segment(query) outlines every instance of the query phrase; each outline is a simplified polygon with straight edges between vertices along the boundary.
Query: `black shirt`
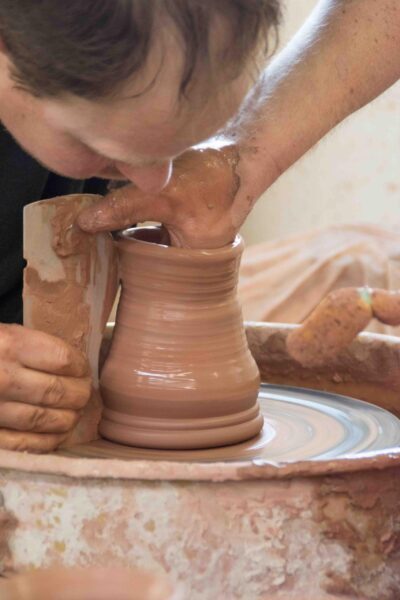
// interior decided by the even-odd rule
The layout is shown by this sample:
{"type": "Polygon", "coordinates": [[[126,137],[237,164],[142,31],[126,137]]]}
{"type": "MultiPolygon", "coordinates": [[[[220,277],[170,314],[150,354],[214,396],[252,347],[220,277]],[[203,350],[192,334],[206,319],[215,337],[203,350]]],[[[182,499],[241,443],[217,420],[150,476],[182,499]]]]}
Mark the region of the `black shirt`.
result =
{"type": "Polygon", "coordinates": [[[62,195],[77,193],[105,193],[107,182],[95,179],[84,181],[73,180],[52,173],[40,165],[20,148],[0,123],[0,322],[7,323],[22,323],[22,286],[24,262],[23,257],[23,210],[24,206],[35,201],[62,195]]]}

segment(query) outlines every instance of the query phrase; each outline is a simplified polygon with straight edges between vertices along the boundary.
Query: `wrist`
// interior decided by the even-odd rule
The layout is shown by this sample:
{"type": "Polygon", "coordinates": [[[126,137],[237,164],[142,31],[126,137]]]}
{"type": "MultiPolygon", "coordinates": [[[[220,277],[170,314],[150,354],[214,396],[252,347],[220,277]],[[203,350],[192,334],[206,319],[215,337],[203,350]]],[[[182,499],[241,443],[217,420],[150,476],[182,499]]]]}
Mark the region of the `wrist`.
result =
{"type": "Polygon", "coordinates": [[[238,186],[234,201],[231,208],[231,218],[234,230],[238,231],[244,222],[259,198],[274,182],[282,174],[283,170],[273,154],[269,150],[250,141],[248,144],[242,145],[236,147],[238,159],[235,168],[235,173],[238,179],[238,186]]]}

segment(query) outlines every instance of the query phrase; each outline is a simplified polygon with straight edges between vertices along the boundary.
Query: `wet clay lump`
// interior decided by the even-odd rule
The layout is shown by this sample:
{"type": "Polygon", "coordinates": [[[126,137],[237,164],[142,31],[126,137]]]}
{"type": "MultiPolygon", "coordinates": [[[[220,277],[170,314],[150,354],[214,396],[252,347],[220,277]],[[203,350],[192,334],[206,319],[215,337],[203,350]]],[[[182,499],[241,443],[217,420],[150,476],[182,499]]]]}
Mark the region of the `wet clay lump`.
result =
{"type": "Polygon", "coordinates": [[[110,440],[133,446],[156,448],[185,449],[224,446],[251,438],[259,433],[263,423],[258,404],[259,372],[248,347],[236,292],[238,273],[243,244],[239,237],[230,245],[214,250],[199,250],[171,247],[158,243],[165,240],[162,228],[151,227],[130,229],[118,235],[117,244],[119,255],[122,289],[111,350],[102,373],[101,386],[104,408],[100,429],[101,435],[110,440]]]}
{"type": "Polygon", "coordinates": [[[331,360],[341,351],[348,347],[355,338],[369,323],[374,318],[381,322],[392,326],[400,324],[400,292],[389,291],[381,289],[359,288],[350,287],[333,291],[322,301],[300,327],[289,335],[287,341],[289,354],[302,365],[312,367],[324,364],[331,360]]]}

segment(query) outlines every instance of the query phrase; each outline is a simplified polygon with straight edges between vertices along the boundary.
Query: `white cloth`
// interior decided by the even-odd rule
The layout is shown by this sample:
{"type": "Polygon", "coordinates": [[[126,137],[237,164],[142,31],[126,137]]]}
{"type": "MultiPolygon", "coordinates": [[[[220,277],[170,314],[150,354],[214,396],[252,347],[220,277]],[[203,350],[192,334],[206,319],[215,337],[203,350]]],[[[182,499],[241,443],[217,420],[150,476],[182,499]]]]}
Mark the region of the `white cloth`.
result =
{"type": "MultiPolygon", "coordinates": [[[[249,247],[244,252],[240,274],[239,287],[239,297],[241,301],[245,320],[290,323],[301,323],[330,291],[343,287],[367,286],[400,291],[400,225],[385,227],[363,224],[352,225],[332,226],[312,231],[308,233],[249,247]]],[[[400,336],[400,327],[392,327],[381,324],[374,320],[367,329],[371,331],[400,336]]]]}

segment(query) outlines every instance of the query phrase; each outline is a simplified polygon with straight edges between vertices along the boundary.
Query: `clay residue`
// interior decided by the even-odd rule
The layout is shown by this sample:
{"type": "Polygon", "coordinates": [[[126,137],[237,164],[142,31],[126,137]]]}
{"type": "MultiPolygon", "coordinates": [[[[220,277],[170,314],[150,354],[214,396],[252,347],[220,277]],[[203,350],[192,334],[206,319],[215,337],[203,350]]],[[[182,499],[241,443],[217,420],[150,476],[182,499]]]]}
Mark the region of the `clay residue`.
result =
{"type": "Polygon", "coordinates": [[[2,494],[0,494],[0,576],[13,571],[13,566],[12,555],[9,544],[10,538],[14,531],[16,530],[18,523],[17,519],[5,508],[2,494]]]}
{"type": "Polygon", "coordinates": [[[53,231],[53,238],[52,245],[53,249],[58,256],[63,259],[63,265],[67,280],[78,281],[84,286],[89,284],[91,270],[97,258],[95,237],[84,232],[77,226],[76,220],[82,209],[82,205],[67,199],[58,199],[56,206],[56,213],[51,220],[53,231]]]}
{"type": "Polygon", "coordinates": [[[82,208],[80,205],[75,203],[70,200],[59,200],[56,206],[56,214],[51,221],[53,228],[53,239],[52,246],[57,255],[61,257],[66,257],[79,254],[90,254],[90,250],[93,245],[93,237],[83,232],[75,223],[77,217],[82,208]]]}
{"type": "Polygon", "coordinates": [[[325,298],[306,320],[302,326],[290,333],[287,340],[289,354],[302,365],[313,367],[327,363],[351,343],[358,333],[368,325],[373,315],[371,304],[356,288],[344,288],[332,292],[325,298]]]}
{"type": "Polygon", "coordinates": [[[315,505],[323,539],[328,546],[340,544],[349,557],[346,570],[334,569],[326,571],[325,589],[330,593],[340,595],[346,594],[373,599],[386,600],[395,600],[399,599],[400,581],[400,525],[399,502],[399,470],[387,470],[383,472],[372,472],[358,473],[356,477],[347,475],[322,480],[318,490],[318,495],[315,505]]]}
{"type": "Polygon", "coordinates": [[[189,198],[192,209],[191,214],[187,213],[185,217],[185,222],[180,223],[174,214],[163,222],[170,235],[172,245],[189,248],[220,248],[233,241],[239,228],[232,222],[228,222],[232,217],[232,208],[235,198],[240,186],[240,179],[237,172],[239,157],[237,149],[233,144],[220,148],[210,148],[199,150],[190,150],[184,153],[174,164],[174,172],[171,182],[165,191],[172,207],[182,205],[182,212],[187,211],[186,207],[189,198]]]}
{"type": "MultiPolygon", "coordinates": [[[[81,203],[76,203],[69,199],[57,199],[55,216],[51,220],[53,231],[52,247],[56,254],[62,259],[67,282],[79,283],[79,287],[85,288],[89,283],[91,274],[99,260],[96,247],[96,240],[94,236],[86,233],[80,229],[76,222],[79,215],[83,208],[81,203]]],[[[116,261],[112,261],[105,293],[101,323],[105,327],[115,300],[118,265],[116,261]]]]}
{"type": "Polygon", "coordinates": [[[83,351],[87,351],[87,341],[90,324],[90,307],[86,304],[85,295],[90,279],[90,274],[94,264],[96,248],[94,237],[83,232],[75,225],[75,221],[82,207],[82,203],[66,197],[47,202],[50,209],[55,206],[55,214],[51,220],[53,231],[52,248],[61,260],[65,275],[62,280],[52,282],[42,279],[36,269],[29,264],[25,270],[25,285],[24,296],[29,296],[31,303],[30,326],[45,332],[59,337],[83,351]]]}
{"type": "MultiPolygon", "coordinates": [[[[44,272],[52,272],[50,260],[54,260],[52,250],[59,259],[64,276],[54,281],[49,281],[40,274],[41,263],[29,262],[25,270],[24,298],[27,318],[25,324],[39,330],[62,339],[87,354],[91,364],[93,377],[97,382],[97,364],[98,356],[95,348],[90,347],[92,330],[91,316],[95,308],[88,303],[97,299],[92,297],[96,282],[94,274],[101,272],[96,238],[80,230],[75,223],[78,213],[86,206],[100,198],[95,196],[78,195],[53,199],[42,203],[42,220],[50,221],[52,228],[51,247],[45,248],[48,252],[48,264],[44,266],[44,272]]],[[[98,391],[94,390],[81,419],[68,441],[94,439],[97,434],[97,427],[100,416],[101,400],[98,391]]],[[[116,273],[109,273],[107,296],[103,303],[103,323],[94,325],[94,332],[101,338],[101,331],[97,332],[97,327],[102,328],[110,311],[115,289],[116,273]]],[[[103,302],[103,290],[98,301],[103,302]]],[[[103,267],[109,269],[108,263],[103,267]]]]}
{"type": "Polygon", "coordinates": [[[195,205],[202,204],[206,206],[211,210],[215,207],[213,198],[218,199],[214,202],[220,206],[231,206],[240,186],[240,178],[237,171],[240,158],[237,146],[230,144],[219,148],[207,148],[203,150],[190,150],[186,152],[174,162],[174,174],[172,184],[166,191],[171,198],[176,194],[179,199],[188,191],[190,199],[195,205]],[[213,189],[213,195],[209,194],[213,189]]]}
{"type": "Polygon", "coordinates": [[[61,338],[82,351],[86,351],[87,337],[89,326],[89,308],[84,299],[86,288],[75,280],[67,279],[61,281],[51,282],[41,279],[39,273],[33,268],[28,266],[25,270],[25,284],[28,288],[31,304],[31,314],[32,326],[39,330],[61,338]]]}

